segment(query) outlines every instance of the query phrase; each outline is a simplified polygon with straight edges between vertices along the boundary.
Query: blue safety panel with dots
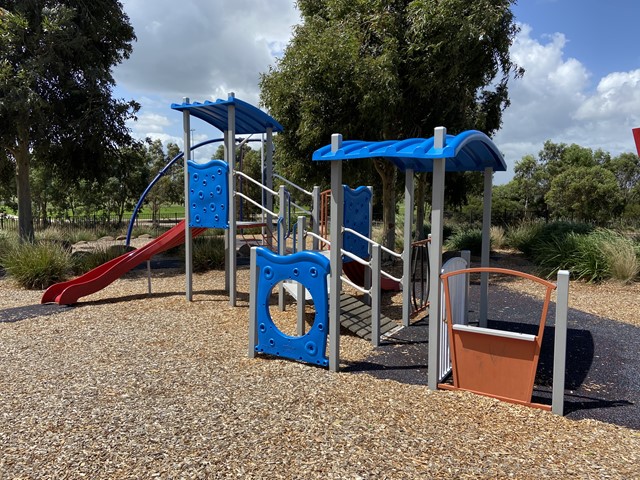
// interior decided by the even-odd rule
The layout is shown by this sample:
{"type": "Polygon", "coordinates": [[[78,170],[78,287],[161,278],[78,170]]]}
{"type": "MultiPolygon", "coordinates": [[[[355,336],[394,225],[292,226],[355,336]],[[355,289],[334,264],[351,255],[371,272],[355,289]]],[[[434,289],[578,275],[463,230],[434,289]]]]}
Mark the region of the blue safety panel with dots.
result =
{"type": "Polygon", "coordinates": [[[228,216],[228,164],[221,160],[212,160],[203,164],[188,161],[189,177],[189,185],[190,227],[221,228],[225,229],[229,227],[228,216]]]}
{"type": "MultiPolygon", "coordinates": [[[[349,228],[363,235],[368,238],[370,234],[370,207],[372,196],[371,190],[367,186],[362,186],[352,189],[344,184],[344,227],[349,228]]],[[[369,243],[349,232],[345,232],[343,238],[343,249],[360,257],[365,259],[369,257],[369,243]]],[[[353,261],[349,257],[343,255],[343,262],[353,261]]]]}
{"type": "Polygon", "coordinates": [[[257,338],[256,352],[287,358],[316,365],[327,366],[326,348],[328,331],[328,297],[327,280],[330,270],[330,263],[327,257],[317,252],[304,251],[284,256],[278,255],[262,247],[256,247],[256,265],[258,273],[256,304],[257,338]],[[273,287],[283,280],[294,280],[302,284],[311,294],[315,308],[315,316],[313,325],[307,333],[301,336],[290,336],[281,332],[274,323],[269,311],[269,302],[273,287]]]}

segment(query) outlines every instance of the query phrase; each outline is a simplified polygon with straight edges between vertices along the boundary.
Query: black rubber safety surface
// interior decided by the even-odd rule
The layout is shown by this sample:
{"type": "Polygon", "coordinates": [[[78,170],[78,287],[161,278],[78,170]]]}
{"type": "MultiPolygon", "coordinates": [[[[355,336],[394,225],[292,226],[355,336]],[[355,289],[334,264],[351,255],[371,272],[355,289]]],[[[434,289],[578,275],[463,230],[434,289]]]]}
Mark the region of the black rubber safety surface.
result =
{"type": "MultiPolygon", "coordinates": [[[[564,413],[566,417],[574,419],[588,418],[640,430],[640,328],[635,326],[592,315],[570,307],[568,317],[567,352],[564,413]]],[[[398,332],[383,343],[374,355],[362,362],[349,365],[346,370],[411,384],[427,385],[428,315],[398,332]]],[[[518,294],[498,286],[492,287],[490,295],[489,327],[532,334],[536,333],[542,303],[528,296],[518,294]]],[[[555,305],[551,303],[544,335],[533,395],[533,402],[551,405],[555,305]]]]}

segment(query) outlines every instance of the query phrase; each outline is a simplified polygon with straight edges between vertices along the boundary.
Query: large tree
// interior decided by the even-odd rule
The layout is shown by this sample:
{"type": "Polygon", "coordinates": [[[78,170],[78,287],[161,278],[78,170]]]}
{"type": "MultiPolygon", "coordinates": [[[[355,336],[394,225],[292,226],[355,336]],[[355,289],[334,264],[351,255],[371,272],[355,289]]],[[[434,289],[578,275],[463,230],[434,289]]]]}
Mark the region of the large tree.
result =
{"type": "Polygon", "coordinates": [[[138,104],[112,98],[113,78],[110,69],[130,55],[134,32],[120,2],[113,0],[36,0],[22,1],[0,0],[0,144],[14,165],[16,176],[20,237],[27,240],[33,239],[33,225],[29,173],[32,160],[49,163],[51,173],[70,179],[96,179],[105,161],[121,145],[129,143],[130,139],[125,123],[139,108],[138,104]]]}
{"type": "MultiPolygon", "coordinates": [[[[295,27],[293,37],[282,57],[261,79],[262,101],[286,129],[278,138],[278,167],[302,182],[327,178],[326,166],[310,165],[310,154],[318,147],[327,144],[332,133],[339,132],[347,139],[379,140],[431,136],[435,126],[446,125],[452,133],[475,127],[490,134],[500,127],[502,112],[508,102],[507,83],[511,75],[523,73],[510,61],[509,48],[518,30],[510,8],[515,0],[326,0],[298,0],[303,23],[295,27]]],[[[384,244],[393,247],[395,230],[395,193],[396,169],[388,162],[380,160],[374,163],[383,185],[384,244]]]]}

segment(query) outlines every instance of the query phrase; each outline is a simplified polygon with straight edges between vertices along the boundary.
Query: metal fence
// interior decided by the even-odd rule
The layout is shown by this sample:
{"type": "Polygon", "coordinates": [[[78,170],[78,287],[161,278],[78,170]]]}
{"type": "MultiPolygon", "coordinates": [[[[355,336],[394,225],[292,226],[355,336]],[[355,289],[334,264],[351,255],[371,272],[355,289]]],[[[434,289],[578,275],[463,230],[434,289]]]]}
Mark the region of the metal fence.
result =
{"type": "MultiPolygon", "coordinates": [[[[56,227],[66,229],[84,229],[96,231],[113,231],[124,230],[125,232],[130,219],[129,217],[123,217],[121,221],[116,215],[109,216],[101,215],[97,215],[66,217],[68,218],[48,218],[45,220],[38,218],[33,218],[34,230],[39,231],[51,227],[56,227]]],[[[183,216],[178,214],[159,216],[154,219],[152,214],[148,214],[140,213],[136,219],[135,223],[135,227],[149,229],[156,232],[172,227],[183,219],[183,216]]],[[[0,230],[11,231],[17,231],[18,227],[18,217],[12,215],[0,214],[0,230]]]]}

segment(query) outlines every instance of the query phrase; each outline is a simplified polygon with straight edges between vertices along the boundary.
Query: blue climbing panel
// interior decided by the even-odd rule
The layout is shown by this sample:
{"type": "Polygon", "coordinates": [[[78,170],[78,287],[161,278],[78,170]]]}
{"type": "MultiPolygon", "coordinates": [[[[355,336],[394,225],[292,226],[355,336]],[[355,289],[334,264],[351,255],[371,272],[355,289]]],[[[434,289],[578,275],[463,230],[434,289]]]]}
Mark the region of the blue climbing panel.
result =
{"type": "Polygon", "coordinates": [[[287,358],[316,365],[328,366],[326,351],[328,328],[328,300],[327,277],[330,271],[330,263],[327,257],[317,252],[304,251],[284,256],[278,255],[262,247],[256,247],[256,265],[258,269],[256,303],[257,339],[256,352],[287,358]],[[313,325],[304,336],[290,336],[283,333],[274,324],[269,311],[269,302],[272,290],[278,283],[288,279],[294,280],[300,283],[310,292],[314,302],[315,314],[313,325]]]}
{"type": "Polygon", "coordinates": [[[212,160],[201,165],[192,161],[187,161],[189,172],[189,183],[190,227],[223,228],[228,228],[228,164],[221,160],[212,160]]]}
{"type": "MultiPolygon", "coordinates": [[[[368,187],[362,186],[352,189],[344,184],[344,226],[358,232],[366,237],[369,237],[371,220],[370,215],[370,206],[372,198],[372,192],[368,187]]],[[[343,238],[343,249],[365,259],[369,257],[369,243],[348,232],[345,232],[343,238]]],[[[343,262],[353,261],[349,257],[343,255],[343,262]]]]}

